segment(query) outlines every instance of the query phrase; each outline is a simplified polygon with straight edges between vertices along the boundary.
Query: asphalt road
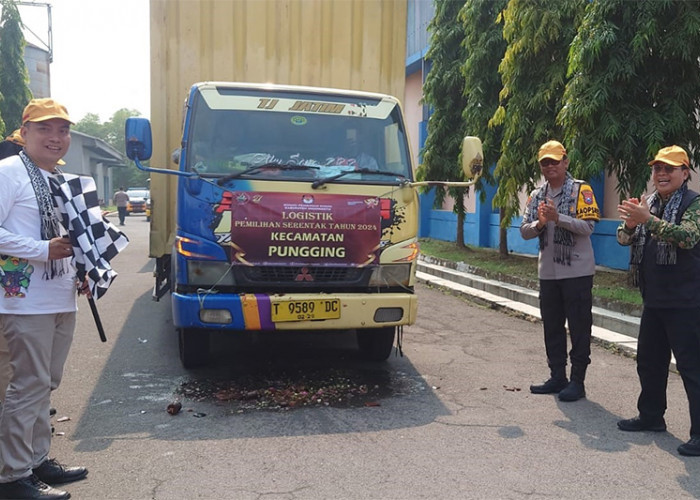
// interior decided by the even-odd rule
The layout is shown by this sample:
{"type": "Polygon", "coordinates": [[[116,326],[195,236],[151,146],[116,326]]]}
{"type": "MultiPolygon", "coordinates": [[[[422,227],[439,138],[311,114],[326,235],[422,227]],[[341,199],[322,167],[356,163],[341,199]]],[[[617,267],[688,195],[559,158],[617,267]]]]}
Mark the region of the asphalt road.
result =
{"type": "Polygon", "coordinates": [[[420,285],[418,323],[404,330],[403,355],[378,366],[360,361],[350,335],[302,337],[296,334],[244,341],[218,336],[213,343],[213,361],[209,368],[188,372],[180,367],[168,300],[152,302],[152,262],[148,257],[148,225],[143,217],[132,216],[123,228],[131,240],[129,248],[112,263],[120,275],[107,294],[97,303],[107,333],[108,343],[100,343],[87,303],[82,303],[74,345],[66,366],[64,381],[52,400],[58,410],[52,455],[65,463],[87,465],[91,471],[87,480],[64,486],[77,499],[383,499],[696,498],[700,496],[700,458],[680,458],[675,448],[688,437],[687,404],[679,376],[671,373],[669,385],[668,433],[632,434],[616,430],[615,421],[634,415],[638,386],[634,361],[595,345],[587,385],[588,399],[563,404],[554,397],[530,395],[528,385],[546,378],[541,325],[478,306],[420,285]],[[307,406],[265,405],[261,395],[286,390],[286,396],[312,385],[327,391],[307,406]],[[183,411],[173,416],[166,412],[167,404],[179,399],[183,411]],[[343,396],[341,402],[325,399],[330,392],[343,396]]]}

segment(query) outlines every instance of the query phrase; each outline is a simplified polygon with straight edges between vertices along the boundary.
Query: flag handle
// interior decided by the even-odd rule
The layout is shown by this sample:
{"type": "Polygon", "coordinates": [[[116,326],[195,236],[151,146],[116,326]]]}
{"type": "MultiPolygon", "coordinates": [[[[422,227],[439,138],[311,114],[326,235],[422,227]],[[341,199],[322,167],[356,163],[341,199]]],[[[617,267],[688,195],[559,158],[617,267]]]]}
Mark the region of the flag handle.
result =
{"type": "MultiPolygon", "coordinates": [[[[102,342],[106,342],[107,341],[103,326],[96,305],[94,297],[90,295],[88,295],[87,299],[90,306],[91,310],[96,326],[98,330],[99,336],[102,342]]],[[[84,282],[86,274],[84,270],[78,270],[77,276],[79,281],[78,288],[78,293],[81,294],[81,284],[84,282]]]]}
{"type": "Polygon", "coordinates": [[[94,298],[90,297],[88,300],[98,331],[100,338],[103,343],[107,341],[106,337],[96,305],[94,298]]]}

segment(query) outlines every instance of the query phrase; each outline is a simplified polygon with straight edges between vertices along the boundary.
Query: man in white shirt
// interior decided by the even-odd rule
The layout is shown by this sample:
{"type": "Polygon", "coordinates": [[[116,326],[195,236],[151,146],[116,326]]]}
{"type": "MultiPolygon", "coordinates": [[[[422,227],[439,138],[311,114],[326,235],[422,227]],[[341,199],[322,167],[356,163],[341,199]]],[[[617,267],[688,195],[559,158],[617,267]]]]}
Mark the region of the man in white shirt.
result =
{"type": "Polygon", "coordinates": [[[0,293],[0,332],[7,342],[13,373],[0,414],[0,499],[15,498],[67,499],[71,494],[48,485],[72,482],[86,477],[88,471],[82,467],[67,467],[48,457],[51,440],[49,413],[51,393],[60,383],[74,333],[77,305],[76,269],[71,263],[72,245],[60,223],[48,182],[49,176],[55,173],[58,162],[66,153],[70,144],[70,120],[66,108],[49,98],[31,100],[24,110],[20,132],[26,144],[23,151],[0,162],[0,283],[3,289],[0,293]]]}

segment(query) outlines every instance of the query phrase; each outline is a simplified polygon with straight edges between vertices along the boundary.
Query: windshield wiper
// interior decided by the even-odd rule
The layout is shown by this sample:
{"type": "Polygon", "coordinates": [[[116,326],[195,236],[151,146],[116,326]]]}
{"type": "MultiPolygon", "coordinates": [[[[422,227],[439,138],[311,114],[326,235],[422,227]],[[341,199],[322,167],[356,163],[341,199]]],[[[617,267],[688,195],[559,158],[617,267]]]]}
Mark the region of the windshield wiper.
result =
{"type": "Polygon", "coordinates": [[[309,165],[301,165],[269,162],[264,164],[248,166],[248,167],[241,171],[232,173],[220,178],[216,183],[220,186],[233,179],[265,169],[270,169],[274,168],[282,170],[308,170],[313,169],[318,170],[320,167],[309,165]]]}
{"type": "Polygon", "coordinates": [[[397,177],[403,179],[407,179],[404,175],[393,172],[380,170],[376,170],[368,168],[361,168],[353,170],[347,170],[331,176],[314,181],[311,185],[312,189],[317,189],[325,184],[350,174],[368,174],[397,177]]]}

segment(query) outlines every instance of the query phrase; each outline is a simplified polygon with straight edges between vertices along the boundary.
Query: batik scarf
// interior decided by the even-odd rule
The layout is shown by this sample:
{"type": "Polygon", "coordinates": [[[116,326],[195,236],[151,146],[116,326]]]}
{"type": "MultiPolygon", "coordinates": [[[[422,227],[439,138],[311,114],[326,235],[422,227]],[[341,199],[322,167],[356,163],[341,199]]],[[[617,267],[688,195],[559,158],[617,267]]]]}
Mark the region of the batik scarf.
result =
{"type": "MultiPolygon", "coordinates": [[[[651,214],[663,220],[675,225],[682,200],[688,189],[687,180],[673,194],[664,207],[661,198],[656,190],[647,198],[647,203],[651,214]]],[[[635,286],[639,284],[639,266],[642,260],[648,231],[645,224],[639,224],[636,228],[634,233],[630,259],[630,268],[635,286]]],[[[676,264],[677,260],[676,244],[664,241],[657,241],[656,265],[671,265],[676,264]]]]}
{"type": "MultiPolygon", "coordinates": [[[[575,240],[572,232],[558,226],[555,226],[553,238],[554,244],[553,260],[557,263],[571,265],[571,255],[575,240]]],[[[576,200],[573,195],[575,184],[575,180],[569,172],[566,172],[566,176],[562,188],[562,192],[557,205],[557,211],[561,214],[571,215],[575,207],[576,200]]],[[[536,221],[540,202],[546,202],[549,189],[549,183],[545,181],[545,184],[534,191],[527,208],[527,216],[524,222],[529,223],[536,221]]],[[[547,244],[547,226],[547,224],[539,235],[539,246],[540,250],[544,249],[547,244]]]]}
{"type": "MultiPolygon", "coordinates": [[[[40,214],[41,228],[41,239],[46,241],[61,236],[61,228],[55,202],[48,185],[40,170],[26,154],[23,150],[18,153],[23,162],[26,169],[35,193],[40,214]]],[[[43,279],[47,280],[59,277],[69,271],[65,259],[59,259],[55,260],[48,260],[45,264],[43,279]]]]}

